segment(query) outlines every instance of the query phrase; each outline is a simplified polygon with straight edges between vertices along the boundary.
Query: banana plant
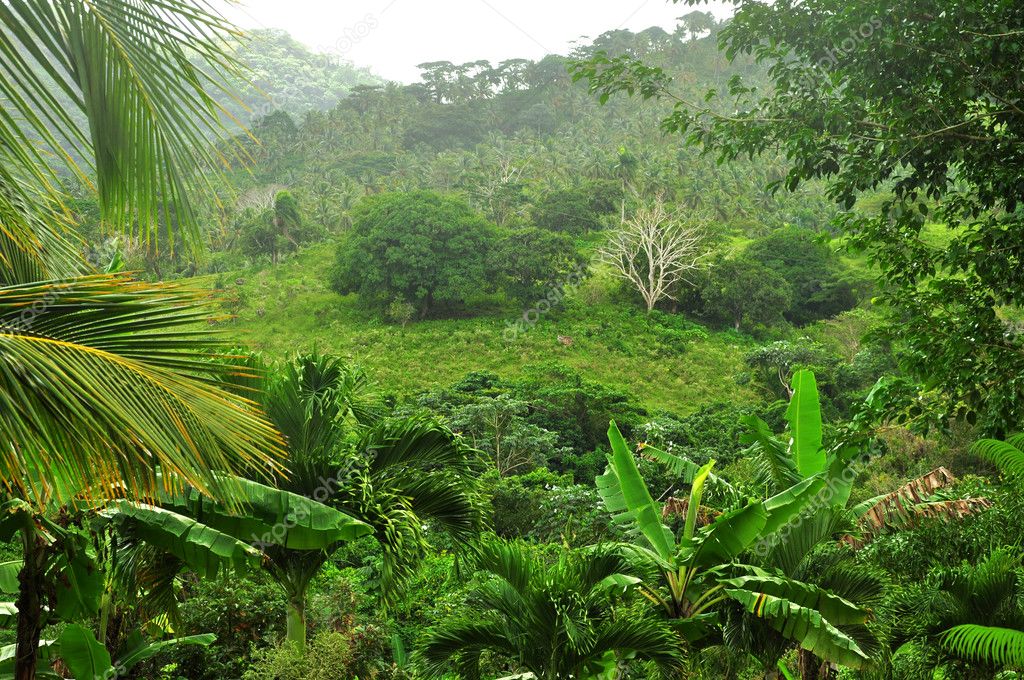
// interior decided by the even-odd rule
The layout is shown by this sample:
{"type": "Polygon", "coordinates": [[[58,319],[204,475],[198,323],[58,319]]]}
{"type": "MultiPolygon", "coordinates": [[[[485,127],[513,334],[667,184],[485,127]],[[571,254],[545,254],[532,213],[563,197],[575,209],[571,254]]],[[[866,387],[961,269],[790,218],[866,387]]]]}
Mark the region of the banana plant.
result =
{"type": "MultiPolygon", "coordinates": [[[[98,641],[90,629],[77,623],[66,626],[58,638],[41,642],[39,657],[46,662],[59,658],[74,680],[95,680],[99,678],[115,678],[124,676],[137,665],[172,647],[189,645],[208,646],[216,640],[216,636],[210,633],[169,639],[155,642],[146,640],[140,631],[133,632],[116,656],[112,656],[106,647],[98,641]]],[[[0,680],[14,677],[15,644],[0,648],[0,680]]],[[[59,680],[64,677],[47,668],[37,670],[35,677],[41,680],[59,680]]]]}
{"type": "MultiPolygon", "coordinates": [[[[202,576],[212,578],[226,573],[262,569],[278,583],[287,596],[286,636],[290,641],[304,648],[306,637],[305,599],[308,585],[329,555],[343,543],[373,533],[369,525],[317,500],[241,478],[232,481],[243,493],[241,510],[216,502],[191,487],[163,495],[158,506],[123,500],[106,508],[102,513],[127,538],[154,546],[180,561],[180,567],[190,569],[202,576]]],[[[173,592],[163,582],[153,586],[164,593],[173,592]]],[[[177,570],[167,570],[166,579],[174,579],[177,570]]]]}
{"type": "Polygon", "coordinates": [[[868,656],[841,627],[864,624],[870,612],[825,589],[740,561],[744,554],[760,542],[769,541],[774,533],[801,513],[826,486],[825,468],[767,499],[741,501],[700,529],[697,518],[705,486],[714,466],[714,460],[701,468],[694,475],[682,534],[677,537],[661,522],[661,508],[651,495],[637,467],[634,456],[613,421],[609,430],[610,449],[607,472],[596,479],[599,494],[616,521],[630,527],[638,537],[631,549],[659,578],[639,585],[640,592],[661,609],[687,645],[696,648],[709,644],[720,630],[719,614],[724,603],[731,602],[766,622],[779,633],[822,658],[857,669],[868,663],[868,656]]]}

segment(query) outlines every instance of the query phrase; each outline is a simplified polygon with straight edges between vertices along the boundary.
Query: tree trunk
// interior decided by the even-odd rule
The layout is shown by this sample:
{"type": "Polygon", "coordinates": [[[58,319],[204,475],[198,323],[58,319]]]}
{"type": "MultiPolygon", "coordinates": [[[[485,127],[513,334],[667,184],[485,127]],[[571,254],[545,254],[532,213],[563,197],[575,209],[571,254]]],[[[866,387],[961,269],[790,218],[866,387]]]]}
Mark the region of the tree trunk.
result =
{"type": "Polygon", "coordinates": [[[36,674],[38,651],[42,627],[42,599],[41,594],[43,589],[47,556],[47,546],[43,538],[36,533],[33,525],[23,529],[24,551],[24,565],[19,575],[19,595],[16,605],[18,609],[16,639],[15,680],[34,680],[36,674]]]}
{"type": "Polygon", "coordinates": [[[800,648],[798,657],[799,669],[802,680],[831,680],[833,674],[828,664],[817,657],[812,652],[800,648]]]}
{"type": "Polygon", "coordinates": [[[307,628],[306,624],[304,596],[300,594],[289,596],[287,606],[286,633],[286,640],[297,645],[300,650],[305,651],[306,647],[306,640],[307,628]]]}

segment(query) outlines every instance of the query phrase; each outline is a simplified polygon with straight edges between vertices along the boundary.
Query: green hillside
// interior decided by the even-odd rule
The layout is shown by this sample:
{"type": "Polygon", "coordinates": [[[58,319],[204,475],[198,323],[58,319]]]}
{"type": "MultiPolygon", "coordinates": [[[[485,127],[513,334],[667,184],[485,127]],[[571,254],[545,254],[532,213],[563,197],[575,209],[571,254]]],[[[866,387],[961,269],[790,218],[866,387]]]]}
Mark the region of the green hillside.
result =
{"type": "Polygon", "coordinates": [[[564,308],[547,314],[532,328],[511,341],[507,337],[508,322],[516,320],[518,313],[496,311],[473,318],[419,321],[404,327],[380,321],[379,315],[361,309],[355,296],[340,296],[329,289],[325,275],[333,260],[333,249],[329,244],[313,245],[277,267],[196,279],[203,286],[224,286],[225,308],[237,318],[224,324],[224,329],[246,345],[277,358],[315,347],[321,351],[339,354],[363,366],[386,392],[404,395],[457,382],[471,371],[488,371],[511,379],[553,362],[578,370],[584,376],[634,394],[646,407],[687,414],[713,402],[753,402],[757,397],[751,389],[737,385],[733,377],[744,371],[743,355],[756,346],[751,340],[732,333],[707,331],[695,325],[686,330],[650,320],[640,311],[614,304],[602,279],[586,283],[578,295],[588,297],[586,304],[570,297],[564,308]],[[572,338],[571,346],[562,345],[558,336],[572,338]]]}

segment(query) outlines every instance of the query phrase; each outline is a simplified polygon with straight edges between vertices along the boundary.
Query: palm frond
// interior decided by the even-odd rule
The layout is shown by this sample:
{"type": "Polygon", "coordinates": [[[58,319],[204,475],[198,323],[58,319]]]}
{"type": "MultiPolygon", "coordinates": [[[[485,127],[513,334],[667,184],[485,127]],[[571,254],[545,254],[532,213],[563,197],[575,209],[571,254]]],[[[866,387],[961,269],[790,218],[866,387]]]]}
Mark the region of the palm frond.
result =
{"type": "MultiPolygon", "coordinates": [[[[210,140],[228,138],[222,122],[226,114],[211,94],[218,90],[229,93],[228,80],[242,72],[226,44],[234,29],[206,0],[10,0],[0,5],[0,98],[6,102],[0,118],[0,162],[54,203],[61,200],[60,172],[67,167],[85,184],[96,188],[104,221],[113,228],[138,231],[146,240],[155,241],[160,227],[167,242],[183,239],[192,246],[199,243],[195,215],[187,196],[189,191],[203,186],[202,170],[214,168],[228,161],[210,140]]],[[[26,205],[38,201],[31,191],[20,191],[16,198],[26,205]]],[[[15,236],[28,253],[40,253],[21,234],[15,236]]]]}
{"type": "Polygon", "coordinates": [[[972,452],[992,462],[1008,475],[1019,477],[1024,476],[1024,451],[1019,447],[1024,446],[1024,435],[1015,435],[1007,441],[1003,441],[992,439],[981,439],[972,446],[972,452]]]}
{"type": "Polygon", "coordinates": [[[995,627],[966,624],[951,628],[942,635],[942,645],[949,651],[957,656],[974,661],[979,661],[996,665],[1018,668],[1024,667],[1024,631],[995,627]]]}
{"type": "Polygon", "coordinates": [[[3,488],[38,503],[65,502],[80,493],[106,497],[125,494],[149,498],[169,489],[158,485],[157,469],[170,473],[163,480],[182,480],[216,496],[231,495],[222,483],[224,473],[279,469],[281,452],[279,435],[251,403],[215,387],[218,374],[243,370],[208,348],[219,342],[199,325],[209,314],[203,294],[182,287],[144,284],[120,275],[97,275],[70,280],[0,288],[0,406],[7,415],[0,426],[3,439],[11,443],[0,455],[3,488]]]}
{"type": "Polygon", "coordinates": [[[756,483],[775,490],[782,490],[802,481],[803,477],[799,472],[785,444],[777,439],[763,420],[754,416],[744,416],[741,420],[748,430],[741,438],[741,442],[751,446],[750,450],[754,457],[757,470],[756,483]]]}

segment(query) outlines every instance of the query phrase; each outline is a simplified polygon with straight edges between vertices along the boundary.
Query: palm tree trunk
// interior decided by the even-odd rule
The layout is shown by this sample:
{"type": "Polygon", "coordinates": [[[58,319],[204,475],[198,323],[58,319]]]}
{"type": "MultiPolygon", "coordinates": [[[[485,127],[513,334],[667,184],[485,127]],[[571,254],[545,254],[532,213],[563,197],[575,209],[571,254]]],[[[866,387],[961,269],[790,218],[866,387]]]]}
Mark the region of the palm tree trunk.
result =
{"type": "Polygon", "coordinates": [[[16,639],[15,680],[34,680],[36,673],[38,651],[42,627],[42,602],[41,593],[43,589],[47,554],[47,545],[41,536],[35,531],[35,526],[31,525],[23,529],[24,553],[24,564],[19,576],[19,596],[17,602],[18,609],[16,639]]]}

